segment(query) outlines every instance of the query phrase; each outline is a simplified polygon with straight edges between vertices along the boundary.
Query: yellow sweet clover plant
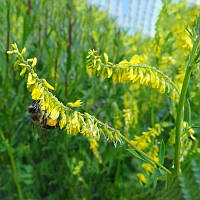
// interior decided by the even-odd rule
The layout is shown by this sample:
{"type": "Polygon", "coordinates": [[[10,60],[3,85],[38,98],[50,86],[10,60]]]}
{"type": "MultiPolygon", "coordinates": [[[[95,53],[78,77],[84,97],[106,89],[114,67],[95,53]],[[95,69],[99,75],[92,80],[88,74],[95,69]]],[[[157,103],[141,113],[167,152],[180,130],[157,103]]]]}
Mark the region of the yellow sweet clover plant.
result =
{"type": "MultiPolygon", "coordinates": [[[[143,85],[157,89],[161,94],[166,92],[174,94],[171,96],[175,96],[174,92],[180,95],[180,91],[174,82],[166,75],[154,67],[149,66],[144,64],[148,58],[144,54],[138,55],[134,55],[129,61],[125,60],[117,64],[109,63],[108,57],[106,53],[104,53],[104,57],[105,63],[102,63],[101,58],[94,49],[88,52],[87,63],[87,71],[91,74],[96,74],[105,78],[111,78],[115,82],[132,82],[138,85],[143,85]]],[[[143,132],[142,136],[135,136],[134,140],[131,140],[130,143],[134,146],[136,146],[139,150],[147,152],[147,153],[154,161],[159,162],[158,155],[158,140],[155,138],[160,135],[162,130],[159,124],[155,124],[155,128],[149,128],[147,132],[143,132]]],[[[131,103],[129,102],[127,97],[128,93],[125,93],[124,100],[124,104],[123,115],[125,123],[125,127],[124,130],[127,137],[130,138],[129,129],[132,124],[137,124],[137,120],[138,110],[137,104],[131,97],[129,100],[133,100],[131,103]]],[[[147,174],[151,174],[154,172],[155,166],[148,163],[143,163],[142,168],[147,174]]],[[[147,181],[144,174],[140,173],[137,176],[141,183],[147,183],[147,181]]]]}
{"type": "Polygon", "coordinates": [[[73,103],[68,103],[69,107],[63,105],[49,90],[54,90],[54,87],[49,84],[45,79],[39,79],[37,75],[34,70],[35,65],[38,63],[36,58],[24,60],[23,56],[26,50],[25,47],[20,53],[16,44],[12,44],[13,50],[6,53],[11,54],[17,54],[17,59],[14,65],[15,69],[21,69],[20,76],[24,75],[27,79],[27,87],[31,93],[33,100],[38,100],[42,110],[45,111],[48,117],[53,120],[59,120],[59,129],[66,129],[67,134],[77,135],[79,133],[88,137],[90,144],[90,148],[94,153],[101,163],[101,157],[98,151],[98,142],[100,135],[104,134],[105,138],[115,144],[121,141],[120,135],[119,131],[118,131],[99,121],[93,116],[87,113],[81,113],[77,111],[72,110],[70,107],[78,107],[83,103],[79,100],[73,103]]]}
{"type": "MultiPolygon", "coordinates": [[[[179,53],[174,53],[164,52],[166,41],[168,36],[165,30],[160,31],[153,41],[153,47],[149,42],[144,53],[138,53],[132,56],[129,61],[124,60],[116,64],[110,62],[106,53],[104,53],[104,57],[105,63],[103,63],[95,50],[90,50],[87,59],[87,70],[92,74],[96,74],[105,78],[112,78],[114,82],[132,82],[137,87],[144,85],[155,89],[162,93],[169,93],[177,103],[179,99],[179,105],[177,112],[176,138],[170,138],[171,145],[175,145],[176,152],[175,155],[175,163],[176,173],[178,173],[180,166],[179,162],[185,154],[183,150],[191,146],[191,142],[188,138],[188,134],[194,140],[194,131],[189,124],[183,122],[183,131],[181,130],[182,118],[183,114],[181,110],[184,106],[184,102],[189,79],[188,73],[190,75],[193,68],[198,61],[194,56],[196,52],[190,53],[195,47],[191,45],[195,42],[184,32],[185,24],[183,23],[184,19],[177,15],[176,17],[177,21],[174,26],[172,33],[176,42],[172,45],[179,53]],[[170,64],[170,68],[178,65],[178,74],[167,69],[170,64]],[[188,72],[184,65],[188,59],[189,54],[188,67],[190,71],[188,72]],[[174,82],[166,75],[170,75],[179,81],[174,82]],[[185,142],[180,149],[180,139],[185,142]],[[183,151],[183,156],[179,158],[183,151]],[[183,80],[187,80],[186,84],[183,80]]],[[[69,102],[66,107],[48,90],[55,90],[45,79],[39,79],[33,68],[37,65],[37,58],[24,60],[23,55],[27,49],[23,49],[20,53],[15,43],[12,45],[14,51],[8,51],[7,54],[17,54],[17,60],[14,67],[21,69],[20,76],[25,76],[27,79],[27,87],[31,93],[32,99],[39,100],[42,110],[47,111],[47,115],[54,120],[58,120],[60,129],[65,129],[68,134],[76,135],[79,133],[88,137],[90,142],[90,147],[101,163],[101,157],[98,151],[98,140],[103,133],[107,140],[111,141],[115,144],[124,140],[134,149],[146,158],[150,160],[152,164],[146,162],[141,165],[142,169],[148,174],[153,173],[156,166],[160,167],[167,172],[171,172],[159,163],[158,152],[159,140],[156,138],[160,136],[162,130],[162,125],[156,124],[145,132],[140,136],[135,136],[131,141],[129,138],[129,129],[135,126],[138,121],[138,110],[137,101],[126,102],[126,96],[124,96],[124,107],[122,116],[118,112],[115,116],[118,122],[116,123],[118,127],[122,127],[119,117],[123,116],[125,125],[125,133],[127,137],[123,136],[119,131],[101,122],[87,113],[81,113],[69,107],[79,107],[83,103],[79,100],[73,103],[69,102]],[[143,150],[148,153],[143,153],[143,150]]],[[[138,177],[142,183],[147,183],[145,175],[139,172],[138,177]]],[[[136,52],[138,49],[133,44],[133,48],[127,54],[131,52],[136,52]]],[[[187,25],[194,23],[194,17],[187,25]]],[[[177,7],[178,12],[183,7],[177,7]]],[[[173,136],[176,134],[171,131],[173,136]]],[[[95,35],[94,30],[92,35],[95,35]]],[[[116,110],[118,109],[116,104],[116,110]]]]}
{"type": "MultiPolygon", "coordinates": [[[[103,123],[97,119],[93,116],[87,113],[82,113],[73,110],[69,107],[64,105],[48,90],[54,90],[54,87],[48,83],[45,79],[40,79],[33,69],[37,65],[37,60],[36,58],[24,60],[23,56],[26,51],[25,47],[20,53],[16,44],[11,44],[13,50],[6,52],[9,54],[16,54],[17,56],[16,62],[14,63],[14,67],[21,70],[19,74],[27,79],[27,87],[31,93],[33,100],[37,100],[40,105],[42,110],[45,111],[48,117],[53,120],[58,120],[60,129],[65,129],[67,134],[76,135],[79,133],[89,138],[90,148],[94,153],[99,161],[102,161],[101,157],[98,151],[98,141],[103,134],[107,141],[113,142],[115,146],[119,142],[125,141],[134,149],[140,154],[147,159],[154,165],[161,168],[168,173],[172,173],[169,170],[145,153],[131,143],[125,136],[120,133],[120,131],[113,128],[108,125],[103,123]]],[[[74,107],[80,106],[81,102],[82,101],[78,100],[73,103],[69,103],[69,106],[74,107]]]]}
{"type": "MultiPolygon", "coordinates": [[[[160,144],[159,137],[163,131],[164,130],[162,126],[159,124],[155,124],[155,128],[148,128],[148,131],[144,132],[141,133],[143,134],[139,136],[135,136],[131,142],[133,145],[137,146],[140,150],[144,151],[155,160],[159,163],[159,159],[158,155],[159,151],[158,146],[160,144]]],[[[145,172],[147,174],[153,174],[154,172],[155,166],[151,165],[151,164],[144,162],[141,166],[141,167],[145,172]]],[[[144,175],[145,177],[145,174],[144,175]]]]}
{"type": "MultiPolygon", "coordinates": [[[[194,129],[189,128],[186,134],[184,134],[186,129],[182,130],[184,102],[186,99],[186,94],[191,73],[195,68],[198,69],[199,57],[199,23],[200,19],[195,20],[199,10],[198,6],[195,10],[192,17],[190,12],[185,8],[181,11],[184,5],[180,4],[174,8],[173,12],[177,14],[169,17],[170,21],[169,25],[174,24],[172,31],[166,27],[162,29],[158,24],[156,37],[154,39],[152,48],[147,48],[146,53],[148,54],[136,54],[129,60],[124,60],[116,64],[110,62],[106,53],[104,53],[104,58],[105,62],[103,63],[101,58],[94,49],[88,52],[87,63],[87,69],[90,74],[95,74],[104,78],[112,78],[113,82],[132,82],[137,88],[137,85],[144,85],[156,89],[161,93],[170,93],[174,107],[174,111],[176,123],[175,141],[175,145],[172,144],[175,150],[175,174],[178,174],[180,170],[180,161],[184,159],[179,155],[185,148],[187,153],[191,146],[191,141],[188,141],[188,133],[191,137],[194,129]],[[168,73],[175,81],[174,83],[167,75],[168,73]],[[187,27],[197,26],[192,30],[187,27]],[[180,141],[185,141],[183,145],[181,146],[180,141]],[[174,16],[178,22],[174,23],[174,16]],[[184,11],[188,11],[184,17],[184,11]],[[177,16],[180,12],[183,16],[177,16]],[[165,75],[162,71],[168,72],[165,75]],[[178,103],[178,106],[176,110],[176,103],[178,103]],[[185,20],[189,23],[184,23],[185,20]]],[[[143,150],[148,147],[152,140],[149,136],[144,134],[141,136],[136,136],[132,143],[143,150]]],[[[125,124],[129,125],[131,120],[133,120],[129,109],[124,109],[125,124]]],[[[158,161],[158,145],[156,144],[154,150],[157,150],[148,152],[154,159],[158,161]]],[[[162,24],[162,20],[166,18],[166,14],[170,9],[166,5],[159,19],[161,19],[159,23],[162,24]]],[[[154,171],[146,166],[147,171],[154,171]]],[[[167,13],[169,16],[173,13],[167,13]]],[[[133,50],[136,51],[137,47],[133,50]]],[[[151,128],[155,129],[156,127],[151,128]]]]}

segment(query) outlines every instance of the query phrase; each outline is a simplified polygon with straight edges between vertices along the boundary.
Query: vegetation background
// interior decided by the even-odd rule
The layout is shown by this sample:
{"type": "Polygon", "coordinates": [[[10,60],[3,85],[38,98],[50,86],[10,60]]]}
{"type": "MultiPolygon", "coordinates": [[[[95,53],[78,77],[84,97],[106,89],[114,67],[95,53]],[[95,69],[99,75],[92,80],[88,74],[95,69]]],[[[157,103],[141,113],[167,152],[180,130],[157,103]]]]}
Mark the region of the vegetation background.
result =
{"type": "MultiPolygon", "coordinates": [[[[106,52],[113,63],[117,63],[124,59],[129,59],[136,54],[148,57],[147,62],[153,66],[157,66],[176,81],[177,85],[182,84],[186,55],[189,51],[178,39],[181,33],[177,27],[181,24],[191,25],[199,11],[199,7],[189,7],[184,3],[174,4],[173,2],[163,1],[163,7],[157,20],[155,37],[145,37],[140,33],[132,35],[117,25],[117,20],[110,16],[107,11],[101,11],[94,5],[88,4],[86,0],[55,0],[0,0],[0,97],[1,101],[0,108],[0,198],[5,200],[18,199],[17,181],[21,189],[24,199],[122,199],[197,199],[200,191],[200,154],[198,140],[200,139],[198,126],[193,128],[195,141],[185,146],[185,157],[182,163],[182,173],[177,181],[166,189],[165,182],[162,178],[158,179],[156,172],[147,173],[141,166],[143,162],[138,160],[129,153],[125,144],[115,146],[102,138],[99,143],[99,151],[102,158],[102,164],[90,150],[90,145],[86,137],[79,135],[75,137],[67,134],[65,130],[49,130],[41,129],[32,123],[27,111],[28,107],[33,102],[25,84],[25,80],[18,76],[13,68],[14,58],[7,55],[6,51],[10,49],[10,44],[16,42],[20,48],[27,47],[26,57],[38,57],[37,73],[55,86],[55,94],[64,104],[80,99],[85,103],[78,109],[82,112],[87,112],[95,116],[99,119],[122,131],[128,137],[132,139],[136,136],[140,136],[144,130],[148,133],[148,127],[155,128],[158,123],[163,130],[158,136],[159,141],[164,140],[166,152],[165,165],[169,167],[172,163],[171,156],[174,150],[168,143],[169,139],[173,139],[170,134],[174,127],[174,114],[175,106],[167,94],[161,95],[153,89],[128,83],[114,83],[109,79],[104,80],[89,74],[86,69],[86,59],[89,49],[97,49],[100,55],[106,52]],[[137,175],[143,172],[146,181],[142,181],[137,175]]],[[[189,94],[191,105],[193,125],[200,124],[200,87],[199,83],[200,73],[199,67],[192,76],[189,94]]],[[[161,147],[157,139],[152,139],[151,144],[161,147]]],[[[185,121],[189,121],[187,114],[185,121]]]]}

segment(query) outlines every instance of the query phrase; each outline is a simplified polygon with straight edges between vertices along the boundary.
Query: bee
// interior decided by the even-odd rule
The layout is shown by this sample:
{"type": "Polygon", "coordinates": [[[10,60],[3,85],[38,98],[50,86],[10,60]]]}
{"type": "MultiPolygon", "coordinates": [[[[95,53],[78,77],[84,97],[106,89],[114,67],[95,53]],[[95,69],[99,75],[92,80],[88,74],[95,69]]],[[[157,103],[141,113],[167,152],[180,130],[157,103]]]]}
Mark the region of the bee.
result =
{"type": "Polygon", "coordinates": [[[46,110],[44,111],[41,110],[41,105],[40,107],[39,101],[36,101],[34,104],[29,106],[28,109],[29,114],[33,122],[40,126],[42,128],[49,129],[53,129],[57,128],[58,124],[58,121],[56,120],[51,119],[47,116],[47,112],[46,110]]]}

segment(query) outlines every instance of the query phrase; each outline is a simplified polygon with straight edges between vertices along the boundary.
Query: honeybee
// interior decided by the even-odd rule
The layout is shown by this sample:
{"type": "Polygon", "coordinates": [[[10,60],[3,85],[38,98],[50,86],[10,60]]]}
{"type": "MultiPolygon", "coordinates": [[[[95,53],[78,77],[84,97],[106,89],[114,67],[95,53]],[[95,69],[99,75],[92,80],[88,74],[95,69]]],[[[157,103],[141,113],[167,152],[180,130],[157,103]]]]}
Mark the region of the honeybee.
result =
{"type": "Polygon", "coordinates": [[[53,120],[51,119],[47,116],[47,112],[46,110],[44,111],[41,110],[41,105],[40,107],[39,101],[36,101],[34,104],[28,107],[28,111],[31,118],[33,122],[37,124],[42,128],[49,129],[53,129],[57,127],[58,126],[58,122],[57,120],[53,120]]]}

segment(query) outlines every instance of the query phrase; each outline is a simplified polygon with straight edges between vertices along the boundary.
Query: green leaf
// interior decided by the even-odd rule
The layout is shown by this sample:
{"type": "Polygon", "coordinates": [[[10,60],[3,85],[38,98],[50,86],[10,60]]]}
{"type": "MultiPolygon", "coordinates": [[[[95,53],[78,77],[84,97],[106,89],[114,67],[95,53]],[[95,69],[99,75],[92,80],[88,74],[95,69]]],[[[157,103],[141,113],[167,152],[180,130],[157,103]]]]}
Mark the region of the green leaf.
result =
{"type": "Polygon", "coordinates": [[[159,156],[159,162],[162,166],[164,162],[165,150],[165,144],[163,140],[162,140],[160,145],[159,156]]]}
{"type": "Polygon", "coordinates": [[[146,156],[142,155],[137,151],[133,149],[127,149],[129,152],[139,159],[140,159],[145,162],[149,163],[153,165],[151,161],[150,162],[149,158],[145,157],[146,156]]]}

